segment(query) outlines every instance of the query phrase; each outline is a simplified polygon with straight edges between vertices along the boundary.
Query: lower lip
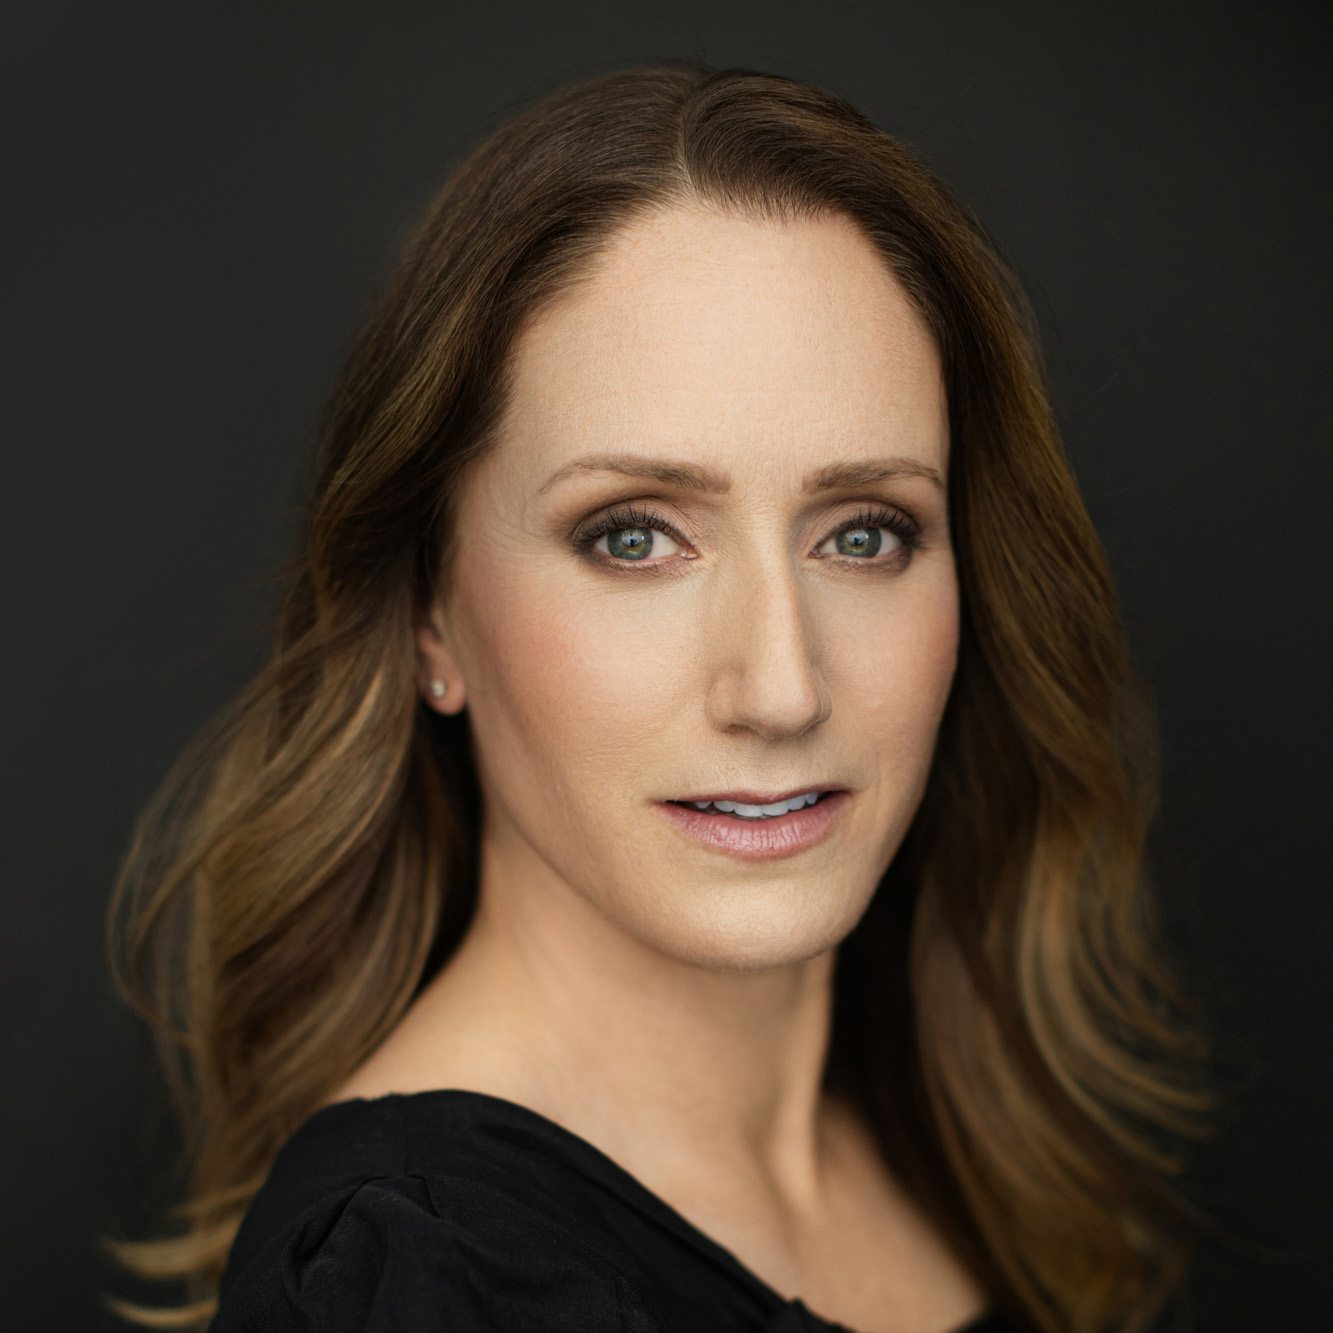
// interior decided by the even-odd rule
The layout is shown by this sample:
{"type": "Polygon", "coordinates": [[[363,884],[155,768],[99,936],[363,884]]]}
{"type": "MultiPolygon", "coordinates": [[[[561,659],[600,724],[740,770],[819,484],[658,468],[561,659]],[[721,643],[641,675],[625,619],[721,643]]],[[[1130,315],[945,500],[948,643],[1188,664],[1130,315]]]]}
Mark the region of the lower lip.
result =
{"type": "Polygon", "coordinates": [[[789,856],[814,846],[828,836],[850,797],[849,791],[829,792],[813,805],[777,817],[749,820],[666,802],[659,803],[658,807],[680,830],[708,846],[743,859],[763,860],[789,856]]]}

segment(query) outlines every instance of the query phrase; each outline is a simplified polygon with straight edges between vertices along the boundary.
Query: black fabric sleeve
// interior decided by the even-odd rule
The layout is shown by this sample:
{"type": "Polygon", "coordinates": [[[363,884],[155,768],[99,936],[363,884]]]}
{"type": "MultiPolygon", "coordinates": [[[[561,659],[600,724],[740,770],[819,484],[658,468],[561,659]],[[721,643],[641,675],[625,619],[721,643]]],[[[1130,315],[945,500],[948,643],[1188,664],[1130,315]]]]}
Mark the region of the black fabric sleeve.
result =
{"type": "Polygon", "coordinates": [[[453,1333],[662,1333],[662,1326],[624,1276],[549,1219],[465,1181],[448,1190],[447,1209],[440,1209],[441,1182],[409,1176],[370,1181],[309,1207],[254,1252],[229,1283],[209,1333],[453,1333]]]}

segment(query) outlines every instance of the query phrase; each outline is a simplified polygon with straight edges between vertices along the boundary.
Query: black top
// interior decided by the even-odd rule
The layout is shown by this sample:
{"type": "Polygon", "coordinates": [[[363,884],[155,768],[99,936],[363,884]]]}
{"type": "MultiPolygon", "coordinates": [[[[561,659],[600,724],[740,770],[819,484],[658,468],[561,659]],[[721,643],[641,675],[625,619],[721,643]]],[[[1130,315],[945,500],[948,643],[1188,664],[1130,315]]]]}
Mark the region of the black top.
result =
{"type": "MultiPolygon", "coordinates": [[[[527,1107],[487,1095],[458,1089],[339,1103],[316,1112],[287,1142],[247,1213],[232,1249],[211,1333],[491,1333],[829,1333],[842,1327],[817,1318],[799,1300],[788,1302],[591,1144],[527,1107]]],[[[992,1314],[968,1326],[965,1333],[1013,1333],[992,1314]]]]}

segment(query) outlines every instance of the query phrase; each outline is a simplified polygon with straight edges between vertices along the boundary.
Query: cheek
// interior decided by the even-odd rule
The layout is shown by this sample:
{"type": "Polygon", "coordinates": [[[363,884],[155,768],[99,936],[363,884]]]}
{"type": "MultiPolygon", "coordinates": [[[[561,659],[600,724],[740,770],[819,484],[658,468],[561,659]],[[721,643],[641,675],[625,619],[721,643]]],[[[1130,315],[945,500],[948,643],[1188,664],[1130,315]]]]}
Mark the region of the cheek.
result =
{"type": "MultiPolygon", "coordinates": [[[[699,712],[700,664],[710,657],[704,629],[710,618],[679,591],[667,586],[630,596],[625,590],[571,586],[520,560],[479,563],[466,577],[463,600],[470,699],[479,760],[494,779],[495,795],[556,811],[566,830],[580,825],[579,810],[607,799],[623,798],[664,753],[676,753],[699,712]]],[[[815,614],[811,648],[820,660],[835,705],[825,743],[879,771],[880,788],[889,804],[909,803],[929,769],[936,734],[952,682],[958,642],[958,597],[952,561],[941,561],[886,592],[830,598],[815,614]]]]}
{"type": "Polygon", "coordinates": [[[855,619],[843,617],[831,634],[836,641],[837,689],[846,715],[854,716],[868,738],[873,738],[881,762],[889,770],[920,769],[929,765],[938,726],[948,699],[956,664],[959,634],[957,589],[951,566],[910,587],[905,585],[901,596],[855,619]]]}
{"type": "Polygon", "coordinates": [[[667,728],[680,707],[672,692],[686,687],[679,665],[680,647],[649,598],[607,597],[557,586],[520,570],[474,580],[468,608],[468,638],[474,658],[470,673],[478,686],[471,691],[476,732],[489,740],[487,759],[516,761],[559,789],[617,784],[636,763],[636,749],[667,728]]]}
{"type": "MultiPolygon", "coordinates": [[[[471,670],[475,710],[520,730],[549,763],[569,756],[571,739],[579,755],[633,762],[633,746],[677,726],[691,691],[699,686],[690,669],[706,654],[702,617],[670,595],[631,597],[559,586],[526,573],[489,569],[472,582],[470,638],[479,651],[471,670]]],[[[931,744],[952,684],[958,641],[958,597],[951,564],[903,591],[903,596],[852,609],[844,603],[826,610],[818,653],[826,661],[836,709],[901,754],[931,744]]]]}

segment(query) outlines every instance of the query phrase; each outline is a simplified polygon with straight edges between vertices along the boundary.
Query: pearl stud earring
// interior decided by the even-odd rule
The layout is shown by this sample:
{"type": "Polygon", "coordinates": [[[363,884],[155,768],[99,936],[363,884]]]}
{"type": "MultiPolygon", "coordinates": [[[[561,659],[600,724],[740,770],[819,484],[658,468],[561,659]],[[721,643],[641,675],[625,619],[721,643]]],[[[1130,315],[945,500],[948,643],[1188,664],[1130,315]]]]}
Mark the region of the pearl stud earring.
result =
{"type": "Polygon", "coordinates": [[[446,692],[446,681],[437,678],[431,681],[429,687],[431,695],[437,699],[443,697],[446,692]]]}

